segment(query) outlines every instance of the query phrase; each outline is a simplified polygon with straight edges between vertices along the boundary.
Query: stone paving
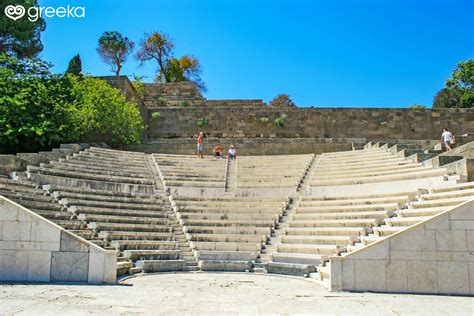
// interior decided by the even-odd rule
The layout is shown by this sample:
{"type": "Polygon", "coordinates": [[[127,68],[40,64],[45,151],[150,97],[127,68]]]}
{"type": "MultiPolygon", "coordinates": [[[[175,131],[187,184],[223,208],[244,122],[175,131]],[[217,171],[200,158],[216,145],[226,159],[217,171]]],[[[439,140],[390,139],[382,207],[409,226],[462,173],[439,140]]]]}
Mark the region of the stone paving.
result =
{"type": "Polygon", "coordinates": [[[104,286],[47,284],[25,285],[0,284],[0,315],[76,315],[91,314],[110,315],[114,314],[127,315],[173,314],[190,315],[275,315],[279,314],[334,315],[352,314],[379,315],[474,315],[474,299],[470,297],[360,293],[346,293],[330,292],[313,280],[285,276],[263,275],[248,273],[200,273],[177,273],[140,275],[124,280],[120,285],[104,286]]]}

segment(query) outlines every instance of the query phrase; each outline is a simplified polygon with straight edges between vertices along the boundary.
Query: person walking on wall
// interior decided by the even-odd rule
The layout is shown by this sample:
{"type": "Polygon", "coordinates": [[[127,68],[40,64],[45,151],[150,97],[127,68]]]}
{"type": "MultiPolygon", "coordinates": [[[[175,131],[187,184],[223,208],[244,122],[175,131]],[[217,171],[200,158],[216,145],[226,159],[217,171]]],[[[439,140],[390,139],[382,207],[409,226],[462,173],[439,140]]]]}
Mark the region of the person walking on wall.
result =
{"type": "Polygon", "coordinates": [[[455,144],[455,138],[453,134],[446,128],[444,128],[441,138],[442,141],[445,145],[448,151],[451,151],[452,149],[452,145],[455,144]]]}
{"type": "Polygon", "coordinates": [[[203,136],[203,132],[200,132],[197,141],[198,141],[197,148],[197,154],[198,158],[203,158],[204,160],[204,153],[203,136]]]}

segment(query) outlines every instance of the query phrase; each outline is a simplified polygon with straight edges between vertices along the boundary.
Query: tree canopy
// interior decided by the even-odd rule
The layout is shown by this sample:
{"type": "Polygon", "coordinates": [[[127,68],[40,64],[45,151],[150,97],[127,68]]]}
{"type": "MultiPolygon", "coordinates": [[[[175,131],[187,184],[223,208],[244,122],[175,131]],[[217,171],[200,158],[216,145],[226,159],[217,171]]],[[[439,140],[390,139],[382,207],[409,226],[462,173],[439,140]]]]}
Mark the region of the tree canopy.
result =
{"type": "MultiPolygon", "coordinates": [[[[0,0],[0,12],[2,13],[0,17],[0,52],[19,58],[25,58],[34,57],[44,49],[40,38],[41,32],[45,30],[46,24],[43,18],[39,17],[36,21],[32,22],[25,18],[19,19],[15,21],[7,17],[4,13],[6,6],[12,4],[12,1],[6,0],[0,0]]],[[[22,4],[26,10],[34,6],[38,6],[38,0],[22,0],[22,4]]]]}
{"type": "Polygon", "coordinates": [[[446,81],[446,86],[438,92],[433,101],[433,108],[474,108],[474,59],[470,59],[459,63],[458,64],[451,75],[453,76],[446,81]]]}
{"type": "Polygon", "coordinates": [[[119,76],[123,66],[129,55],[133,50],[134,46],[134,42],[127,37],[125,37],[120,33],[116,31],[109,31],[103,33],[103,35],[99,38],[97,51],[106,64],[110,65],[112,73],[113,72],[118,76],[119,76]]]}
{"type": "Polygon", "coordinates": [[[136,57],[142,64],[148,61],[154,61],[158,63],[157,74],[155,80],[158,82],[177,82],[188,81],[192,82],[202,91],[206,91],[206,86],[200,76],[202,71],[199,61],[195,56],[185,55],[179,58],[175,57],[173,52],[174,44],[168,35],[157,32],[152,32],[151,34],[146,34],[140,45],[138,52],[136,53],[136,57]]]}
{"type": "Polygon", "coordinates": [[[68,67],[66,71],[67,74],[71,74],[77,76],[83,75],[82,74],[82,62],[79,54],[76,54],[69,62],[68,67]]]}
{"type": "Polygon", "coordinates": [[[278,95],[268,103],[268,106],[276,108],[293,108],[298,106],[293,102],[288,94],[280,94],[278,95]]]}
{"type": "Polygon", "coordinates": [[[117,143],[136,143],[140,141],[144,126],[143,121],[135,104],[128,102],[118,89],[113,88],[102,80],[88,77],[84,77],[80,80],[72,74],[56,75],[50,72],[51,65],[39,59],[24,59],[20,60],[12,56],[0,54],[0,144],[30,150],[47,147],[63,142],[72,142],[87,138],[90,135],[109,135],[111,141],[117,143]]]}

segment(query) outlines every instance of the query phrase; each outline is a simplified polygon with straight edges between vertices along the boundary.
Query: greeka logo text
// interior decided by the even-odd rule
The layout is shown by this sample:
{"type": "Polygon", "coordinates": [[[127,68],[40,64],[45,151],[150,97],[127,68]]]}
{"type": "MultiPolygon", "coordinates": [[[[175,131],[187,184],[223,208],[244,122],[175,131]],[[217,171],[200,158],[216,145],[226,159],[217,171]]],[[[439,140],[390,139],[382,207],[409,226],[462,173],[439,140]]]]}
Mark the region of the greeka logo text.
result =
{"type": "Polygon", "coordinates": [[[55,17],[62,18],[85,18],[85,7],[77,7],[73,6],[59,7],[56,8],[52,7],[31,7],[26,10],[24,6],[20,5],[9,5],[5,7],[5,15],[11,19],[15,21],[21,18],[26,14],[29,21],[34,22],[43,17],[51,18],[55,17]]]}

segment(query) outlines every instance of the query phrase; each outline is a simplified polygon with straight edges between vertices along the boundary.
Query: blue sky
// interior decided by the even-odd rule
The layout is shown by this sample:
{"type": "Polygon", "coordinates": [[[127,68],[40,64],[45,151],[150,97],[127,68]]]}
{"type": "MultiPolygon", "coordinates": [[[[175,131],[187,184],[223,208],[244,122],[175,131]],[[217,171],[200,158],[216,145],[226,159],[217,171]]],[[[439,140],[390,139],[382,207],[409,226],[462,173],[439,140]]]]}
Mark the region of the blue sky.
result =
{"type": "MultiPolygon", "coordinates": [[[[450,0],[342,0],[338,1],[268,0],[241,1],[221,0],[147,0],[40,0],[40,6],[53,6],[78,5],[87,7],[85,19],[47,18],[47,27],[41,38],[45,47],[41,57],[55,64],[55,71],[64,71],[70,58],[80,52],[85,72],[95,75],[111,74],[96,52],[97,40],[104,31],[116,30],[139,43],[144,33],[156,30],[169,34],[176,43],[176,55],[191,54],[199,58],[203,69],[202,77],[208,86],[208,92],[204,95],[209,99],[263,99],[267,101],[279,93],[288,93],[298,105],[324,107],[404,107],[415,104],[431,105],[433,96],[443,86],[457,62],[474,57],[474,1],[450,0]]],[[[131,57],[121,73],[128,75],[146,75],[152,81],[157,65],[150,63],[142,67],[131,57]]]]}

